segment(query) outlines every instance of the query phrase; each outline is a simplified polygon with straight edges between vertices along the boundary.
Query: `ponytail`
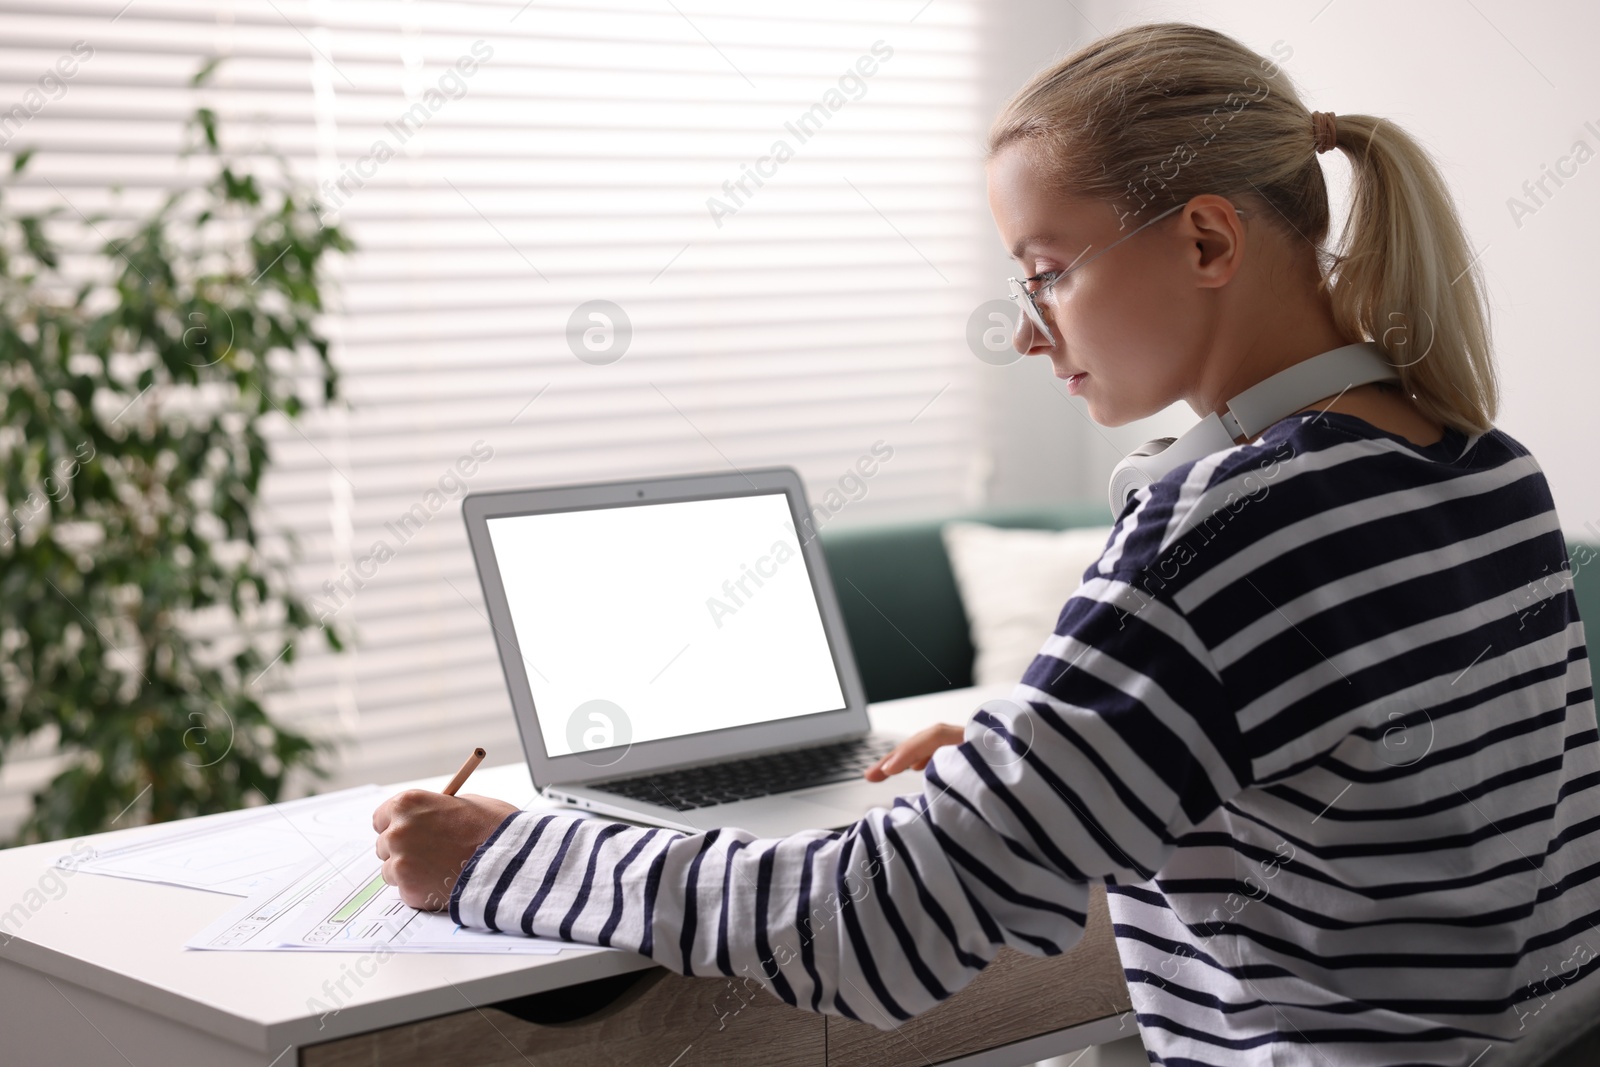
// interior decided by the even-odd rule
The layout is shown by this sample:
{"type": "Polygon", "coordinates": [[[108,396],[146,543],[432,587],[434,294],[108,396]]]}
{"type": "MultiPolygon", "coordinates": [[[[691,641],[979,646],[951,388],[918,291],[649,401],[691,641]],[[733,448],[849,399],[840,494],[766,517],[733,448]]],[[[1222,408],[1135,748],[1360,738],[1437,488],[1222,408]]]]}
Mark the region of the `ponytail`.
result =
{"type": "Polygon", "coordinates": [[[1336,144],[1347,154],[1353,171],[1351,211],[1333,265],[1332,301],[1336,326],[1344,334],[1373,339],[1399,369],[1402,387],[1434,419],[1468,433],[1483,433],[1491,427],[1498,407],[1498,391],[1480,275],[1458,215],[1438,169],[1418,143],[1388,121],[1364,115],[1338,115],[1336,144]]]}
{"type": "Polygon", "coordinates": [[[1310,243],[1341,334],[1375,343],[1398,369],[1401,387],[1428,416],[1472,436],[1489,430],[1497,414],[1498,391],[1480,274],[1440,171],[1418,143],[1390,121],[1362,115],[1337,115],[1333,141],[1348,157],[1353,171],[1351,208],[1338,248],[1329,252],[1330,211],[1313,119],[1279,65],[1217,31],[1178,22],[1133,27],[1097,40],[1036,75],[1001,111],[987,138],[988,158],[1014,142],[1028,142],[1062,194],[1103,198],[1116,206],[1125,228],[1206,192],[1262,206],[1255,214],[1290,238],[1302,237],[1310,243]]]}

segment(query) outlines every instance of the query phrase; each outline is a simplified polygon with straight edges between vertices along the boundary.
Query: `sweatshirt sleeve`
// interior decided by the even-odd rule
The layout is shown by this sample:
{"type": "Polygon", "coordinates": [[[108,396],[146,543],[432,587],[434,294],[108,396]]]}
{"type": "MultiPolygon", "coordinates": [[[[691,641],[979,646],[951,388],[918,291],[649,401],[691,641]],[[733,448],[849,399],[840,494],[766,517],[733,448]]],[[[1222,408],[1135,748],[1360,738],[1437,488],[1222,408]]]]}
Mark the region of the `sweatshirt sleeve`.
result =
{"type": "Polygon", "coordinates": [[[471,858],[452,894],[449,914],[459,925],[633,950],[685,975],[745,976],[792,1005],[891,1029],[962,989],[1005,946],[1039,956],[1071,949],[1083,932],[1090,882],[1148,880],[1173,850],[1175,841],[1244,785],[1244,768],[1228,761],[1236,721],[1208,652],[1175,605],[1116,577],[1092,573],[1064,606],[1054,631],[1008,700],[990,701],[973,713],[960,744],[938,750],[927,765],[919,788],[840,831],[810,831],[772,840],[733,827],[692,834],[558,814],[522,812],[509,816],[471,858]]]}

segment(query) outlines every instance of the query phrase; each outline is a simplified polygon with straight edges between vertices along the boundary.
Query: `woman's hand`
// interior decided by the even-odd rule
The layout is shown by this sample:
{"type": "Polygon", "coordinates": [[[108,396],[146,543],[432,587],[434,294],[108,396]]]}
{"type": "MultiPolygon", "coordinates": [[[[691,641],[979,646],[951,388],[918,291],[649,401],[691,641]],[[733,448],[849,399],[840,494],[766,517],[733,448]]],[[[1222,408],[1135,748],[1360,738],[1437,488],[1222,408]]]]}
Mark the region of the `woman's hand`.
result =
{"type": "Polygon", "coordinates": [[[934,752],[941,747],[961,743],[964,738],[964,727],[950,724],[936,724],[918,732],[900,744],[878,762],[865,770],[864,775],[870,781],[881,781],[894,774],[907,769],[923,770],[934,752]]]}
{"type": "Polygon", "coordinates": [[[509,814],[522,810],[509,803],[479,795],[453,796],[429,790],[415,789],[403,791],[383,802],[374,812],[373,826],[379,835],[374,850],[381,861],[384,881],[397,887],[403,903],[420,910],[439,911],[447,905],[458,876],[479,846],[509,814]]]}

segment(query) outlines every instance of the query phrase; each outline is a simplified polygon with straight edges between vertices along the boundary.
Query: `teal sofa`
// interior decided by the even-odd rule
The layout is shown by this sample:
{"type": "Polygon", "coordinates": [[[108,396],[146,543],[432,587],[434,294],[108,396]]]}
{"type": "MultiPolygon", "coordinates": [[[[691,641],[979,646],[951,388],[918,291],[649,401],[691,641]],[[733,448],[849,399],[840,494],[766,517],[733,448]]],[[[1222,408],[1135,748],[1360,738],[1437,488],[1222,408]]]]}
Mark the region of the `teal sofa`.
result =
{"type": "MultiPolygon", "coordinates": [[[[946,521],[961,519],[1012,528],[1060,529],[1112,524],[1111,512],[1103,503],[1046,507],[984,509],[898,523],[819,530],[819,535],[869,701],[879,701],[971,685],[974,654],[967,620],[939,530],[946,521]]],[[[1587,566],[1578,566],[1574,581],[1580,616],[1587,627],[1592,674],[1600,678],[1600,546],[1587,544],[1581,556],[1578,543],[1568,543],[1570,560],[1593,559],[1587,566]]]]}

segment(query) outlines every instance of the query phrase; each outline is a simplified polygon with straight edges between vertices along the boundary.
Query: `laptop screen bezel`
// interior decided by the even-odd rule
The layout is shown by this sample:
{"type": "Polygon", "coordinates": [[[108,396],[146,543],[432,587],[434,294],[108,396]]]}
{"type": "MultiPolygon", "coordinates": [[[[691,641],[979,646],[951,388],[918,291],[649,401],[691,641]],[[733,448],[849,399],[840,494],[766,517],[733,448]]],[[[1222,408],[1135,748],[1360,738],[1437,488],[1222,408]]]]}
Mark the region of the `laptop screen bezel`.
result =
{"type": "Polygon", "coordinates": [[[810,517],[803,483],[794,468],[774,467],[727,473],[697,474],[507,491],[473,492],[464,497],[462,511],[489,619],[532,780],[536,787],[582,785],[786,747],[822,743],[867,733],[869,724],[864,691],[821,546],[810,517]],[[632,744],[616,762],[602,764],[613,750],[551,756],[546,751],[522,651],[519,647],[488,524],[494,518],[768,494],[783,491],[822,619],[824,633],[845,700],[843,708],[632,744]]]}

